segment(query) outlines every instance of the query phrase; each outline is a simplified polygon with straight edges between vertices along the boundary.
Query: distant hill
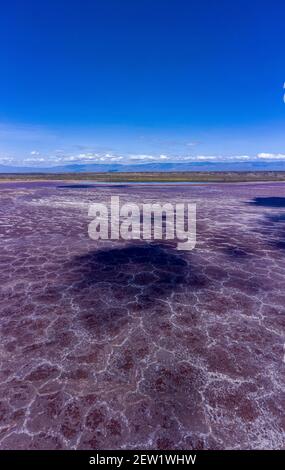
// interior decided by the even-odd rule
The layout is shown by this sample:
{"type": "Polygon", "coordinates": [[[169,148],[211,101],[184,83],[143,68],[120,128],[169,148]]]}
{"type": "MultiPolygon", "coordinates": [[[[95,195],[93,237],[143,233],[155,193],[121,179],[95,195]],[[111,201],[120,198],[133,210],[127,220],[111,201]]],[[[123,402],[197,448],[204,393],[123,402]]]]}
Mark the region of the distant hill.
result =
{"type": "Polygon", "coordinates": [[[97,172],[101,173],[106,172],[156,172],[202,171],[285,171],[285,161],[273,161],[232,162],[228,163],[224,162],[208,162],[174,162],[162,163],[158,162],[135,164],[100,164],[96,163],[80,164],[71,164],[49,167],[32,167],[12,166],[0,165],[0,173],[4,174],[11,173],[30,173],[72,173],[97,172]]]}

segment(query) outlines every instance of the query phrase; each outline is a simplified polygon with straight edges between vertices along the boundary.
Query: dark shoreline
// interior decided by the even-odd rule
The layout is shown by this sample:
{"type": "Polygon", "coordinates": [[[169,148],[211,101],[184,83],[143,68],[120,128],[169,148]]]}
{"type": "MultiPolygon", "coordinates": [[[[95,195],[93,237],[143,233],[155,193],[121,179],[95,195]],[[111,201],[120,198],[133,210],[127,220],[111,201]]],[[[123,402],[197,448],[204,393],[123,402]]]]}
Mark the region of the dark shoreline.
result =
{"type": "Polygon", "coordinates": [[[144,172],[124,173],[120,172],[108,173],[50,173],[31,173],[27,174],[13,173],[0,174],[0,182],[19,181],[53,181],[57,180],[64,181],[85,181],[87,180],[101,182],[131,182],[174,182],[186,183],[189,182],[195,182],[199,183],[208,182],[218,183],[223,182],[280,182],[285,181],[285,171],[259,171],[255,172],[144,172]]]}

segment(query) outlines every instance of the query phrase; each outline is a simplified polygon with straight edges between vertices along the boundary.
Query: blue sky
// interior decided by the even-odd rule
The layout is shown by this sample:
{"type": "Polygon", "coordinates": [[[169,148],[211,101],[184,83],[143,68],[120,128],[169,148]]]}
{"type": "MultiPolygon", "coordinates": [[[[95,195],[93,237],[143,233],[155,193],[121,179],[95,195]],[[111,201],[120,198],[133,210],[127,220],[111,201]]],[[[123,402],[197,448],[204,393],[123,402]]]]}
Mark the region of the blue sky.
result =
{"type": "Polygon", "coordinates": [[[283,101],[285,74],[285,58],[284,41],[285,1],[205,0],[62,0],[34,1],[11,0],[1,4],[0,35],[0,163],[15,163],[38,165],[54,164],[73,161],[107,162],[195,160],[285,160],[285,105],[283,101]]]}

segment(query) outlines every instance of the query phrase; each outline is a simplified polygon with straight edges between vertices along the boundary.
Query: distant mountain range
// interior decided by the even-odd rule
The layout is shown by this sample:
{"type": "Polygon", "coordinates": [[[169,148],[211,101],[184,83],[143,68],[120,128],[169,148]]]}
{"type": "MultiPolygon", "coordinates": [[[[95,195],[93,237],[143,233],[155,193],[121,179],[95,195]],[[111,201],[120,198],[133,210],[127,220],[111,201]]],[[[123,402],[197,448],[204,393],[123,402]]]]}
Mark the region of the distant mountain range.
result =
{"type": "Polygon", "coordinates": [[[162,163],[158,162],[135,164],[99,164],[95,163],[79,164],[72,164],[50,167],[30,167],[12,166],[0,165],[0,173],[4,174],[13,173],[22,174],[33,173],[68,173],[101,172],[150,172],[193,171],[281,171],[285,171],[285,161],[264,161],[260,162],[255,161],[249,162],[208,162],[174,162],[162,163]]]}

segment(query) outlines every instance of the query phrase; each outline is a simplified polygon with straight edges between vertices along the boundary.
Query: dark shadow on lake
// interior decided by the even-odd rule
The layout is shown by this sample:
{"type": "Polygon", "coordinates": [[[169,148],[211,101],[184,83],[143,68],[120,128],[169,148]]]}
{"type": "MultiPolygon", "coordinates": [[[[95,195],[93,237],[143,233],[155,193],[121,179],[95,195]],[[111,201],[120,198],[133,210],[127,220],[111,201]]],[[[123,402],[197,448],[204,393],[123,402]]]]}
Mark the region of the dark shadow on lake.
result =
{"type": "Polygon", "coordinates": [[[210,282],[200,269],[192,265],[190,256],[175,250],[176,248],[165,245],[140,242],[141,243],[95,251],[74,258],[68,267],[70,275],[71,286],[68,290],[79,310],[79,316],[89,330],[93,328],[103,328],[103,324],[108,331],[113,330],[114,326],[112,322],[128,318],[128,312],[136,312],[140,315],[148,315],[158,308],[162,314],[167,310],[165,304],[162,308],[162,301],[170,298],[172,292],[188,293],[209,287],[210,282]]]}
{"type": "Polygon", "coordinates": [[[115,184],[109,185],[111,184],[72,184],[68,185],[61,185],[57,186],[57,189],[92,189],[97,188],[95,189],[102,188],[126,188],[127,186],[128,185],[115,184]]]}
{"type": "MultiPolygon", "coordinates": [[[[273,213],[265,212],[264,217],[260,222],[260,231],[263,235],[269,247],[275,249],[285,251],[285,210],[277,213],[274,210],[273,213]]],[[[253,205],[266,208],[279,209],[285,209],[285,197],[258,197],[247,203],[253,205]]]]}
{"type": "Polygon", "coordinates": [[[280,208],[285,208],[285,197],[257,197],[252,200],[253,201],[248,202],[248,204],[265,207],[280,208]]]}

